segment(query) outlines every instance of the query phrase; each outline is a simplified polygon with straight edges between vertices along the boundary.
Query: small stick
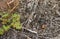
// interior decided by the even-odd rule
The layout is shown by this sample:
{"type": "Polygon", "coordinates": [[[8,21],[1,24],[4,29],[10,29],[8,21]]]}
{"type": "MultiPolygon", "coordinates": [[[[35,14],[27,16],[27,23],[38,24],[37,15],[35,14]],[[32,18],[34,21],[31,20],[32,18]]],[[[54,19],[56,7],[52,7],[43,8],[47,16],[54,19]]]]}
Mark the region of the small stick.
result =
{"type": "Polygon", "coordinates": [[[10,4],[14,2],[14,0],[13,0],[9,2],[7,2],[8,7],[10,8],[10,4]]]}
{"type": "Polygon", "coordinates": [[[10,1],[8,4],[7,2],[8,5],[14,2],[14,0],[10,1]]]}
{"type": "MultiPolygon", "coordinates": [[[[15,6],[11,10],[9,10],[10,11],[10,13],[13,11],[14,11],[15,8],[19,5],[19,2],[17,2],[17,4],[15,4],[15,6]]],[[[12,0],[12,1],[10,1],[9,3],[7,2],[7,4],[10,9],[10,4],[11,4],[16,1],[16,0],[12,0]]],[[[18,0],[17,0],[18,1],[18,0]]]]}
{"type": "Polygon", "coordinates": [[[37,32],[29,29],[27,29],[23,27],[21,28],[24,29],[32,33],[37,34],[37,32]]]}
{"type": "Polygon", "coordinates": [[[18,2],[16,5],[17,6],[15,6],[10,10],[10,14],[18,5],[18,2]]]}

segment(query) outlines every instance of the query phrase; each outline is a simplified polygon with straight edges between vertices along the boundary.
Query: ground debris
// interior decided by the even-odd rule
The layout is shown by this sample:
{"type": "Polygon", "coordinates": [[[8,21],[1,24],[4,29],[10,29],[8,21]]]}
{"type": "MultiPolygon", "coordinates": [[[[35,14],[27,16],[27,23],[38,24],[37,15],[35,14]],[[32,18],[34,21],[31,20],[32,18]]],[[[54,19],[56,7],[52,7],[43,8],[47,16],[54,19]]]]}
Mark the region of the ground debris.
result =
{"type": "MultiPolygon", "coordinates": [[[[20,3],[19,4],[20,4],[18,11],[20,14],[21,15],[21,23],[22,23],[22,25],[25,28],[21,30],[21,32],[18,31],[16,31],[17,33],[14,32],[13,34],[11,32],[13,32],[13,30],[12,31],[10,30],[10,32],[8,32],[9,35],[6,34],[6,35],[0,37],[1,38],[1,37],[4,37],[5,39],[7,38],[9,38],[9,39],[13,39],[13,37],[12,37],[14,33],[18,36],[15,37],[15,39],[27,39],[28,36],[28,39],[55,39],[55,37],[57,37],[56,39],[59,39],[59,36],[58,35],[60,34],[60,13],[59,13],[60,12],[60,0],[20,0],[20,3]],[[42,25],[46,24],[46,27],[41,25],[42,25]],[[46,28],[44,30],[42,28],[46,28]],[[12,34],[12,35],[10,35],[10,33],[12,34]],[[5,38],[5,36],[7,37],[5,38]],[[12,38],[10,38],[11,36],[12,38]],[[25,31],[25,30],[27,30],[25,31]],[[6,35],[7,35],[7,36],[6,35]]],[[[3,38],[2,38],[3,39],[3,38]]]]}

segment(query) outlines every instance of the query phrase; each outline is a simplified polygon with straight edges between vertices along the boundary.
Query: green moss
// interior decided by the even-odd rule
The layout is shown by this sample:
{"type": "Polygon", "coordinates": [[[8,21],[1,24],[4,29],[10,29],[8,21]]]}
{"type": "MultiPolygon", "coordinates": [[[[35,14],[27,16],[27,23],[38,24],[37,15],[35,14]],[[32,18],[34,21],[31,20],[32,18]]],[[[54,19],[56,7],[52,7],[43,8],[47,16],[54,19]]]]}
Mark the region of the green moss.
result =
{"type": "Polygon", "coordinates": [[[7,31],[12,27],[19,30],[22,28],[20,21],[20,14],[16,13],[18,12],[11,14],[10,14],[6,12],[2,13],[4,12],[0,12],[0,17],[1,15],[0,20],[1,21],[3,21],[1,23],[3,24],[1,26],[3,27],[0,27],[0,35],[4,34],[5,31],[7,31]]]}
{"type": "Polygon", "coordinates": [[[0,29],[0,35],[3,35],[4,33],[4,31],[1,27],[0,29]]]}
{"type": "Polygon", "coordinates": [[[3,27],[2,27],[4,31],[8,31],[10,28],[10,26],[7,26],[3,25],[3,27]]]}

